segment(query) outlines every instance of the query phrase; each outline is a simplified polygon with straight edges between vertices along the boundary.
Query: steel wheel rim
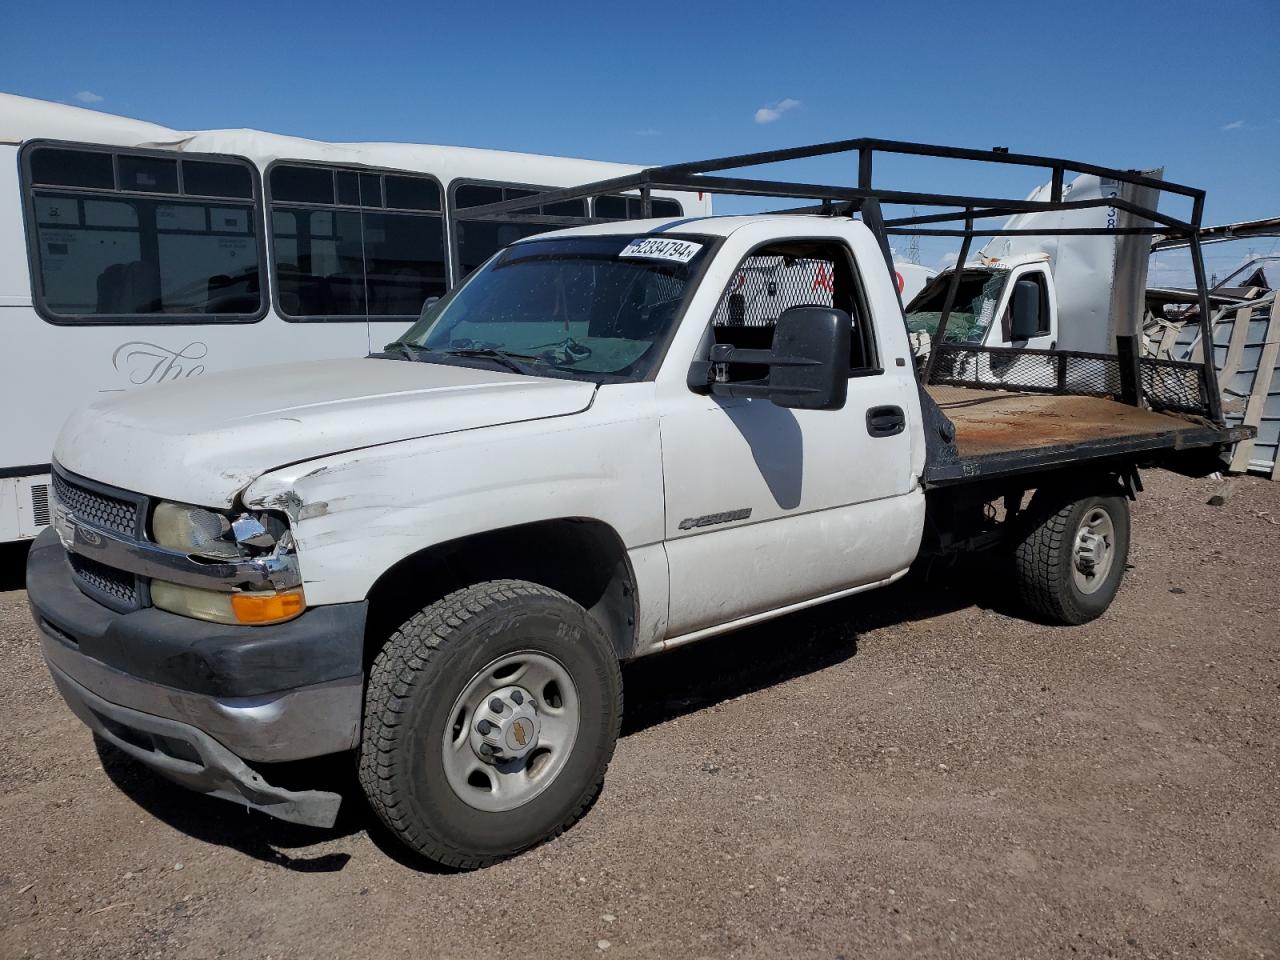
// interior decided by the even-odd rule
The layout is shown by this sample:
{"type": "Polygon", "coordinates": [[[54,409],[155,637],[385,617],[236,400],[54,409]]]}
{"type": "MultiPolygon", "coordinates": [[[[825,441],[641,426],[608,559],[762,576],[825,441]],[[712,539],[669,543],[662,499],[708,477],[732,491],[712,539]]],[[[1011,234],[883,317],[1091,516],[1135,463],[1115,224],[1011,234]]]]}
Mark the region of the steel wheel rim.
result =
{"type": "Polygon", "coordinates": [[[1098,591],[1106,581],[1114,563],[1115,553],[1115,525],[1109,512],[1101,506],[1095,506],[1086,512],[1077,529],[1074,540],[1072,555],[1072,575],[1075,586],[1084,594],[1092,594],[1098,591]]]}
{"type": "Polygon", "coordinates": [[[534,799],[555,780],[571,756],[580,722],[580,703],[576,686],[564,665],[544,652],[522,651],[499,657],[480,670],[465,684],[449,712],[441,744],[443,766],[447,782],[459,799],[469,806],[487,812],[509,811],[534,799]],[[485,746],[497,745],[503,752],[497,755],[481,753],[485,746]],[[502,711],[492,709],[495,699],[502,702],[502,711]],[[533,729],[532,743],[521,739],[530,735],[530,723],[533,729]],[[532,718],[527,707],[530,701],[534,704],[532,718]],[[483,735],[481,720],[490,725],[483,735]]]}

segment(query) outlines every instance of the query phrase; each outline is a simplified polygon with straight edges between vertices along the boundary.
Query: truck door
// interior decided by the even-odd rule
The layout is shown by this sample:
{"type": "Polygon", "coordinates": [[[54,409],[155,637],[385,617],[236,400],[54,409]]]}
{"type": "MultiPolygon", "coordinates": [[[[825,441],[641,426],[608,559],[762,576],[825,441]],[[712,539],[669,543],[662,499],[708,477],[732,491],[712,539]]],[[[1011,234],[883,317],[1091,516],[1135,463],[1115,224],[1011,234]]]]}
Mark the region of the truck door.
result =
{"type": "MultiPolygon", "coordinates": [[[[909,495],[914,489],[911,431],[906,419],[916,387],[909,365],[884,361],[849,247],[840,240],[803,240],[768,243],[747,255],[718,302],[702,347],[709,352],[711,341],[768,349],[778,316],[790,306],[831,305],[850,312],[854,328],[847,404],[839,411],[789,410],[762,399],[719,398],[686,389],[661,393],[660,408],[666,504],[666,541],[671,585],[668,636],[678,636],[886,578],[908,567],[918,543],[919,507],[909,495]]],[[[761,369],[728,365],[724,378],[749,380],[763,376],[761,369]]]]}
{"type": "Polygon", "coordinates": [[[992,325],[987,337],[986,346],[992,346],[1037,349],[1052,349],[1056,346],[1057,334],[1056,292],[1047,264],[1036,264],[1015,267],[1005,286],[997,312],[1000,322],[992,325]],[[1038,321],[1030,327],[1019,327],[1015,320],[1014,302],[1017,297],[1026,295],[1027,291],[1032,292],[1037,300],[1035,315],[1038,321]]]}
{"type": "MultiPolygon", "coordinates": [[[[1047,263],[1016,266],[1011,270],[1000,294],[991,323],[983,340],[983,346],[1019,350],[1051,350],[1056,346],[1057,336],[1055,293],[1047,263]]],[[[959,376],[974,375],[983,383],[1007,381],[1014,383],[1041,382],[1051,385],[1056,379],[1056,361],[1051,357],[1034,354],[1005,352],[965,357],[957,371],[959,376]]]]}

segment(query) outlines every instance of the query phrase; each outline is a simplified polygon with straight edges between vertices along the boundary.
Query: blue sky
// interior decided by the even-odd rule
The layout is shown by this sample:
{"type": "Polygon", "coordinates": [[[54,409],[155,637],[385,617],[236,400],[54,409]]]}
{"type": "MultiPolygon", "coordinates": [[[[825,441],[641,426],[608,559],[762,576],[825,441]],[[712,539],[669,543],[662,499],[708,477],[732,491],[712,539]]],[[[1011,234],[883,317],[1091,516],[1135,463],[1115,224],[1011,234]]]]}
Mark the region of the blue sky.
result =
{"type": "MultiPolygon", "coordinates": [[[[88,106],[181,128],[250,127],[328,140],[396,140],[460,144],[635,162],[668,162],[852,136],[867,135],[1062,155],[1125,168],[1164,166],[1167,177],[1208,189],[1207,221],[1219,222],[1280,214],[1280,59],[1272,48],[1280,30],[1280,1],[1199,2],[955,3],[649,2],[644,4],[475,2],[464,4],[89,3],[13,4],[4,14],[10,42],[0,63],[0,90],[88,106]]],[[[905,164],[885,167],[886,186],[973,191],[998,182],[1010,196],[1027,192],[1036,178],[993,181],[991,173],[905,164]]],[[[798,172],[804,178],[849,178],[847,165],[828,160],[798,172]]],[[[1210,269],[1222,269],[1242,253],[1217,248],[1210,269]]],[[[924,259],[937,260],[946,250],[932,242],[924,259]]],[[[1259,253],[1275,246],[1270,240],[1253,243],[1259,253]]]]}

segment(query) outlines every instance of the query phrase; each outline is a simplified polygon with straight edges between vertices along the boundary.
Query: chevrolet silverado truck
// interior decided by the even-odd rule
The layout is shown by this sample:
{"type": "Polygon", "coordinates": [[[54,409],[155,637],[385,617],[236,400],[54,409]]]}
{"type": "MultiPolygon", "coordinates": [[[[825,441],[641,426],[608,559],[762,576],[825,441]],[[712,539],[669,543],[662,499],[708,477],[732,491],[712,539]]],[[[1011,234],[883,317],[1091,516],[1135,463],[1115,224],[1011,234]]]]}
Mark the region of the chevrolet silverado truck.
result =
{"type": "MultiPolygon", "coordinates": [[[[581,816],[601,787],[623,717],[621,663],[899,580],[921,558],[1002,550],[1014,589],[1033,617],[1079,625],[1103,614],[1118,593],[1130,548],[1130,512],[1141,465],[1207,474],[1244,430],[1224,428],[1204,365],[1139,359],[1136,353],[1082,354],[938,341],[923,377],[914,365],[885,237],[892,232],[873,189],[748,183],[735,191],[824,200],[818,211],[594,224],[529,238],[506,248],[425,311],[413,329],[375,356],[232,371],[109,398],[71,416],[54,450],[55,523],[30,549],[27,586],[46,661],[66,704],[103,740],[178,783],[297,823],[331,825],[342,797],[276,776],[291,760],[349,754],[374,812],[413,851],[454,867],[482,867],[559,833],[581,816]],[[742,303],[743,276],[765,277],[762,294],[742,303]]],[[[660,185],[735,190],[708,165],[648,169],[634,177],[543,194],[542,201],[660,185]]],[[[1011,285],[1012,327],[1036,331],[1050,321],[1034,284],[1011,285]]],[[[511,200],[480,209],[479,216],[514,213],[511,200]]],[[[859,151],[887,149],[881,141],[851,141],[859,151]]],[[[940,310],[944,330],[955,290],[940,310]]]]}

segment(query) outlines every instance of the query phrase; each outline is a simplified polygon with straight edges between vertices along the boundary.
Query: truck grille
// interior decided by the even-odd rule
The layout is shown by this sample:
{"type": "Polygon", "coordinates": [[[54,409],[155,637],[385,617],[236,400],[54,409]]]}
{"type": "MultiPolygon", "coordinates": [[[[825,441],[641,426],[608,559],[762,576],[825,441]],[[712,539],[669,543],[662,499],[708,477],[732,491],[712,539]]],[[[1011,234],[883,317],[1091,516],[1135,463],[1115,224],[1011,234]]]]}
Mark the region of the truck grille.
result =
{"type": "Polygon", "coordinates": [[[133,574],[108,566],[90,558],[69,552],[67,556],[72,569],[82,585],[109,605],[121,609],[137,609],[139,595],[137,579],[133,574]]]}
{"type": "Polygon", "coordinates": [[[75,517],[96,526],[131,537],[136,537],[138,533],[138,509],[135,503],[92,490],[70,481],[55,472],[53,478],[55,496],[60,504],[75,517]]]}
{"type": "MultiPolygon", "coordinates": [[[[131,541],[140,540],[147,498],[62,473],[55,463],[52,474],[53,494],[57,510],[66,512],[75,523],[87,531],[95,528],[131,541]]],[[[68,550],[68,561],[76,581],[82,591],[100,603],[121,612],[139,609],[149,601],[146,580],[129,571],[111,566],[94,557],[68,550]]]]}

